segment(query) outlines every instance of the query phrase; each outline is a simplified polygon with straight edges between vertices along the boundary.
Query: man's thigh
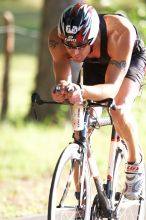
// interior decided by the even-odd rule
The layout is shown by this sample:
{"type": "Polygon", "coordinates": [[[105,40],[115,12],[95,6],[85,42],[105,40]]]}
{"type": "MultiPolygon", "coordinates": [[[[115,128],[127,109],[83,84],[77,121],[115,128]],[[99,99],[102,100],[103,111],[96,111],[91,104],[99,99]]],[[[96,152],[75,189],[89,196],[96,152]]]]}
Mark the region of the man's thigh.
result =
{"type": "Polygon", "coordinates": [[[135,99],[138,94],[141,87],[142,86],[145,72],[145,58],[144,60],[145,53],[142,57],[142,54],[136,54],[133,56],[132,57],[129,69],[126,75],[119,91],[117,95],[115,100],[119,103],[117,104],[122,104],[131,105],[135,99]]]}
{"type": "Polygon", "coordinates": [[[131,61],[130,66],[126,75],[126,78],[128,78],[132,80],[133,80],[140,88],[143,83],[144,76],[145,74],[146,58],[146,54],[144,53],[138,53],[134,55],[133,54],[131,61]]]}

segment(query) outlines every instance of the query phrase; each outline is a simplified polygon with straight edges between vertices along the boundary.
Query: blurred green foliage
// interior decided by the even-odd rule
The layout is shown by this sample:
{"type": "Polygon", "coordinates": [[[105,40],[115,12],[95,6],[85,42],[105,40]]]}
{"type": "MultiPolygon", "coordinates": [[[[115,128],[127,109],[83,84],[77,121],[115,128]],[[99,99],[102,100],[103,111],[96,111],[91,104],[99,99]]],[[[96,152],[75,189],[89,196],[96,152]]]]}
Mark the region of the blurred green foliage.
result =
{"type": "MultiPolygon", "coordinates": [[[[3,16],[5,12],[6,11],[10,11],[12,12],[14,16],[15,32],[16,32],[15,37],[15,53],[28,54],[35,55],[36,57],[37,53],[39,40],[39,35],[41,16],[41,6],[43,2],[42,0],[37,0],[37,3],[33,0],[30,1],[26,0],[27,1],[19,0],[0,0],[0,26],[1,28],[4,24],[3,16]]],[[[3,50],[3,33],[1,30],[0,35],[0,54],[3,50]]]]}
{"type": "MultiPolygon", "coordinates": [[[[15,25],[19,27],[23,27],[28,29],[28,33],[22,34],[23,30],[19,30],[16,28],[16,44],[15,53],[27,53],[37,55],[38,45],[39,39],[39,35],[41,19],[41,10],[44,0],[36,0],[38,1],[33,0],[29,1],[30,0],[23,1],[25,0],[0,0],[0,26],[4,25],[3,24],[3,15],[4,11],[9,10],[14,14],[15,20],[15,25]],[[34,37],[31,37],[31,31],[35,31],[38,32],[38,36],[34,37]]],[[[128,0],[130,1],[122,0],[124,1],[116,0],[86,0],[86,2],[90,3],[96,8],[99,13],[122,13],[126,15],[130,19],[140,32],[142,37],[146,43],[146,0],[128,0]]],[[[3,40],[3,36],[4,35],[0,34],[0,42],[4,41],[3,40]]],[[[2,50],[2,43],[0,43],[0,53],[2,50]]]]}
{"type": "MultiPolygon", "coordinates": [[[[34,81],[35,76],[34,75],[34,71],[37,71],[37,56],[38,52],[39,38],[41,18],[41,10],[44,0],[36,0],[38,1],[33,0],[29,1],[30,0],[0,0],[0,28],[3,24],[3,15],[4,11],[9,10],[13,12],[15,20],[16,30],[16,36],[15,45],[14,58],[11,65],[11,78],[13,77],[13,73],[21,78],[20,81],[20,86],[23,82],[23,76],[30,75],[34,81]],[[31,62],[31,65],[27,63],[20,58],[28,56],[28,61],[35,60],[34,62],[31,62]],[[36,37],[32,37],[33,32],[36,33],[36,37]],[[15,63],[15,68],[13,68],[13,63],[15,63]]],[[[85,0],[90,3],[92,3],[99,13],[122,13],[129,17],[129,18],[134,24],[140,32],[142,37],[146,44],[146,4],[144,0],[128,0],[130,1],[122,0],[124,1],[118,0],[85,0]]],[[[54,121],[56,122],[60,118],[65,118],[69,108],[63,106],[57,114],[54,121]]],[[[3,34],[0,34],[0,53],[4,52],[3,51],[3,34]]],[[[23,97],[26,97],[28,104],[30,99],[30,89],[28,89],[23,97]]],[[[16,93],[16,94],[20,94],[17,90],[17,83],[10,89],[16,93]]],[[[24,111],[27,112],[29,108],[29,103],[24,111]]],[[[34,86],[34,82],[30,81],[28,83],[34,86]]],[[[0,73],[0,80],[2,75],[2,67],[0,73]]],[[[18,115],[16,111],[13,110],[14,114],[18,115]]],[[[3,63],[0,63],[1,68],[3,63]]],[[[15,96],[15,103],[17,99],[15,96]]],[[[19,96],[17,100],[20,100],[19,96]]],[[[1,58],[2,61],[2,55],[1,58]]]]}
{"type": "Polygon", "coordinates": [[[122,13],[126,15],[132,22],[136,27],[141,34],[141,35],[144,40],[144,41],[146,45],[146,1],[144,0],[127,0],[129,1],[123,0],[124,1],[118,0],[88,0],[87,2],[91,3],[97,9],[98,13],[122,13]]]}

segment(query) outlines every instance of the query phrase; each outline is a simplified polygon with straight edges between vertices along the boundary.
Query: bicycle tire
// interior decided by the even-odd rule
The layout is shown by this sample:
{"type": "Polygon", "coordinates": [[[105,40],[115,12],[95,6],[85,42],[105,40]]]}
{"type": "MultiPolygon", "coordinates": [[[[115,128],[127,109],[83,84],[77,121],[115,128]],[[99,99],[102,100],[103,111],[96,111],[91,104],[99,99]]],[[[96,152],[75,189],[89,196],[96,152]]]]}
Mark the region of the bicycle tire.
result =
{"type": "MultiPolygon", "coordinates": [[[[117,206],[118,214],[117,219],[120,220],[143,220],[145,219],[146,201],[146,177],[144,172],[144,176],[143,190],[141,195],[143,199],[135,200],[129,200],[127,199],[122,195],[124,187],[125,179],[124,177],[122,181],[119,177],[125,175],[125,163],[127,159],[125,158],[127,157],[125,154],[126,150],[123,151],[121,148],[117,148],[117,152],[116,152],[114,169],[113,178],[113,198],[115,201],[115,206],[117,206]],[[121,169],[121,174],[120,172],[121,169]],[[119,186],[120,184],[120,188],[119,186]]],[[[123,148],[124,150],[124,145],[123,148]]]]}
{"type": "Polygon", "coordinates": [[[84,181],[84,187],[86,191],[86,197],[84,200],[84,204],[80,208],[78,202],[74,195],[75,191],[75,187],[73,175],[74,165],[74,161],[79,161],[79,167],[81,163],[81,156],[79,152],[78,153],[79,148],[79,144],[74,144],[69,144],[62,153],[59,158],[55,168],[51,184],[49,197],[48,208],[48,220],[81,220],[89,220],[90,218],[90,206],[91,208],[90,201],[90,175],[89,171],[88,166],[85,172],[84,181]],[[66,188],[66,184],[70,184],[69,188],[66,189],[69,190],[65,192],[65,197],[63,197],[65,201],[62,202],[61,200],[63,193],[66,188]],[[62,181],[63,183],[63,189],[61,188],[62,186],[62,181]],[[70,181],[68,181],[68,178],[70,178],[70,181]]]}

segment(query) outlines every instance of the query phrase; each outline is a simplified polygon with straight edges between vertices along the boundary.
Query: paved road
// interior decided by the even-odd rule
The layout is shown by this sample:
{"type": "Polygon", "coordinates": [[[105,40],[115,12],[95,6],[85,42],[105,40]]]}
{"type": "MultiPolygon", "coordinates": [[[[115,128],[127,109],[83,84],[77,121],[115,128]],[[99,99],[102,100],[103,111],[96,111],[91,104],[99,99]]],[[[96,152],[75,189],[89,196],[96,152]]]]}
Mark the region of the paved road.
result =
{"type": "MultiPolygon", "coordinates": [[[[137,206],[135,205],[133,205],[133,209],[131,211],[131,209],[129,210],[127,206],[127,211],[123,213],[122,218],[121,216],[120,220],[136,220],[137,218],[135,217],[137,212],[137,206]],[[131,213],[132,211],[132,215],[131,213]]],[[[47,216],[45,215],[40,215],[36,216],[24,217],[20,218],[14,219],[12,220],[47,220],[47,216]]],[[[146,217],[141,217],[143,218],[139,220],[146,220],[146,217]]]]}
{"type": "Polygon", "coordinates": [[[47,216],[45,215],[37,215],[39,216],[34,216],[24,217],[13,219],[14,220],[47,220],[47,216]]]}

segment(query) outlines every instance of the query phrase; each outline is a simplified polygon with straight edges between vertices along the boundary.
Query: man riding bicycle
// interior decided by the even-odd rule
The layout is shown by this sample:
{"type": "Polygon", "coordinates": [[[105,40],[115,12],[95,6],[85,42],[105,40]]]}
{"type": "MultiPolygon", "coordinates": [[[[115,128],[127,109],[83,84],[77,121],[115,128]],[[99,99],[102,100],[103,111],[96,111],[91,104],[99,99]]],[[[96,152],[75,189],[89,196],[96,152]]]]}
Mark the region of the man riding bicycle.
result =
{"type": "Polygon", "coordinates": [[[110,98],[114,98],[116,104],[121,106],[120,110],[111,110],[111,114],[115,128],[120,136],[125,142],[128,148],[128,160],[126,166],[126,178],[124,194],[126,198],[131,200],[138,199],[142,190],[142,185],[143,181],[142,174],[144,168],[143,157],[139,145],[138,133],[136,124],[131,112],[131,107],[141,87],[145,69],[146,61],[146,49],[143,44],[136,29],[126,17],[118,14],[97,14],[96,10],[91,6],[85,3],[77,3],[65,9],[60,18],[58,26],[53,28],[49,35],[49,49],[52,56],[56,84],[62,87],[61,91],[54,90],[52,93],[52,98],[57,102],[63,102],[67,99],[71,104],[80,103],[84,100],[82,99],[99,100],[110,98]],[[83,85],[78,85],[79,82],[78,71],[73,69],[74,66],[80,68],[83,63],[83,85]],[[68,87],[73,88],[71,93],[66,91],[68,87]]]}

